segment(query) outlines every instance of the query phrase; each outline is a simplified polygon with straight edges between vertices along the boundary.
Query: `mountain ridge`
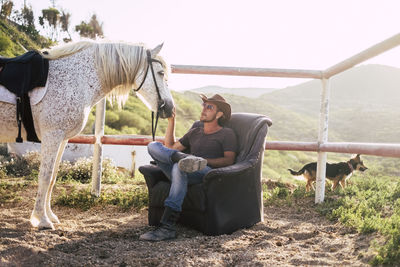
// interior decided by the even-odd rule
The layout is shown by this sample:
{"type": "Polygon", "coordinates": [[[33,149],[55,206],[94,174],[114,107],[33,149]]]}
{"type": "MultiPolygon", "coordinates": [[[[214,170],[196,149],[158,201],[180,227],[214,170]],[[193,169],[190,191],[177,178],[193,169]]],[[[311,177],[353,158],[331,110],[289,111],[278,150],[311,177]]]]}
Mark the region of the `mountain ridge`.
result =
{"type": "MultiPolygon", "coordinates": [[[[329,105],[329,140],[341,142],[365,142],[400,143],[400,94],[400,68],[374,64],[355,67],[333,77],[331,83],[331,93],[329,105]]],[[[270,130],[271,137],[281,140],[302,141],[316,141],[320,109],[321,82],[317,80],[313,80],[297,85],[271,91],[256,98],[250,98],[237,94],[228,88],[222,95],[231,103],[233,112],[251,112],[263,114],[270,116],[274,123],[270,130]]],[[[194,100],[199,96],[193,96],[194,100]]]]}

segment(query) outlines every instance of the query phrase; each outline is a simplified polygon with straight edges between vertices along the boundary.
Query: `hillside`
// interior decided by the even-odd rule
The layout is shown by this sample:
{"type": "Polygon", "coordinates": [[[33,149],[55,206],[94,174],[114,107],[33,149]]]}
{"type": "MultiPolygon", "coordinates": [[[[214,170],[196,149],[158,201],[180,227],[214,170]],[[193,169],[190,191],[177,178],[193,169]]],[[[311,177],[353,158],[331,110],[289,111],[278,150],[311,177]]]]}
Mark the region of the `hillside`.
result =
{"type": "MultiPolygon", "coordinates": [[[[375,142],[400,143],[400,108],[398,104],[400,101],[400,69],[387,66],[377,65],[365,65],[347,71],[332,78],[331,91],[329,137],[331,141],[375,142]]],[[[310,117],[318,120],[320,105],[320,99],[321,83],[317,80],[313,80],[299,85],[278,90],[261,96],[262,100],[269,103],[273,103],[278,106],[299,114],[301,116],[310,117]]]]}
{"type": "Polygon", "coordinates": [[[24,33],[18,30],[15,25],[13,25],[9,22],[1,18],[0,19],[0,56],[6,57],[10,57],[17,56],[22,54],[27,50],[36,50],[41,49],[40,45],[39,45],[28,36],[24,33]]]}
{"type": "MultiPolygon", "coordinates": [[[[318,117],[313,117],[308,115],[304,115],[291,110],[271,102],[258,98],[255,99],[231,94],[222,94],[231,105],[232,109],[232,112],[247,112],[263,114],[269,117],[273,120],[273,125],[270,129],[268,134],[269,138],[278,140],[295,141],[314,141],[317,139],[318,117]]],[[[200,104],[201,100],[197,93],[194,93],[190,91],[186,91],[184,94],[187,100],[198,102],[200,104]]],[[[210,96],[213,94],[206,94],[210,96]]]]}
{"type": "MultiPolygon", "coordinates": [[[[400,69],[381,65],[363,65],[349,70],[332,78],[331,85],[331,96],[329,116],[329,141],[400,143],[400,137],[400,90],[400,69]]],[[[244,88],[240,90],[232,88],[225,88],[212,86],[199,88],[184,92],[188,95],[194,95],[191,99],[200,101],[196,95],[200,92],[210,95],[220,93],[230,101],[234,112],[254,112],[268,115],[274,122],[274,126],[270,130],[270,137],[282,140],[315,141],[317,137],[320,105],[321,81],[313,80],[298,85],[276,90],[255,88],[254,91],[267,90],[271,91],[255,98],[250,98],[243,95],[244,90],[251,90],[251,88],[244,88]]]]}
{"type": "MultiPolygon", "coordinates": [[[[132,93],[131,93],[124,107],[120,109],[115,105],[112,106],[107,100],[106,108],[105,127],[105,134],[128,134],[151,135],[151,113],[145,105],[132,93]]],[[[176,117],[177,121],[176,130],[176,136],[183,136],[191,126],[195,120],[198,120],[201,109],[200,104],[196,104],[189,98],[183,94],[172,91],[172,93],[176,106],[176,117]]],[[[95,114],[95,106],[91,112],[87,123],[83,131],[83,134],[91,134],[94,128],[95,114]]],[[[163,119],[160,119],[157,128],[157,136],[164,136],[167,125],[167,120],[163,119]]]]}
{"type": "MultiPolygon", "coordinates": [[[[331,81],[331,104],[330,106],[333,110],[341,108],[367,105],[371,108],[378,108],[382,106],[398,107],[400,99],[400,69],[388,66],[378,65],[364,65],[344,72],[333,77],[331,81]]],[[[271,101],[278,101],[279,105],[303,113],[315,114],[319,112],[319,106],[321,87],[321,82],[318,80],[313,80],[308,82],[278,90],[262,95],[262,98],[271,101]],[[286,99],[290,99],[290,101],[282,101],[286,99]]]]}

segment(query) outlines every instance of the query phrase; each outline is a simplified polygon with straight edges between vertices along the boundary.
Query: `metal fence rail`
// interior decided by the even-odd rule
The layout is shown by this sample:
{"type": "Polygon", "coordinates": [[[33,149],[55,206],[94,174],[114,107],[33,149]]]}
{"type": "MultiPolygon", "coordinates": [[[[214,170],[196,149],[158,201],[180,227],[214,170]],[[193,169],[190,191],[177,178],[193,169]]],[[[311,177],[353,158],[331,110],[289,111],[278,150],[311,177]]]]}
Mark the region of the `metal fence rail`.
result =
{"type": "MultiPolygon", "coordinates": [[[[400,144],[365,143],[328,142],[328,143],[318,145],[318,142],[301,142],[279,141],[267,141],[265,148],[267,150],[294,151],[323,152],[348,153],[360,154],[387,157],[400,157],[400,144]]],[[[100,140],[100,144],[115,145],[147,146],[152,140],[151,136],[131,135],[103,135],[100,140]]],[[[69,143],[86,144],[95,144],[97,138],[93,135],[79,135],[69,140],[69,143]]],[[[164,137],[156,137],[156,141],[164,142],[164,137]]]]}
{"type": "Polygon", "coordinates": [[[357,143],[335,142],[329,142],[322,144],[318,145],[318,142],[305,142],[271,141],[266,141],[266,149],[269,150],[299,151],[322,152],[348,153],[353,154],[358,154],[379,156],[386,157],[400,157],[400,144],[392,144],[370,143],[357,143]]]}
{"type": "Polygon", "coordinates": [[[171,72],[181,74],[195,74],[218,75],[247,76],[272,77],[299,78],[310,78],[321,79],[324,72],[317,70],[309,70],[287,69],[260,68],[233,67],[213,66],[206,66],[184,65],[171,65],[171,72]]]}

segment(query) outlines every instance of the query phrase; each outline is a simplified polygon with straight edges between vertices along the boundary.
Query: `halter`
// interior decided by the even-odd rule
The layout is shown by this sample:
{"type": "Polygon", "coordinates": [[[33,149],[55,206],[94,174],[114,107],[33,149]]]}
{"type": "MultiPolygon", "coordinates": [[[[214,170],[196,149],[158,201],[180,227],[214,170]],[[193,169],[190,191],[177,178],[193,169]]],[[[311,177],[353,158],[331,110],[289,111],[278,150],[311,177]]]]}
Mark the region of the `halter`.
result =
{"type": "Polygon", "coordinates": [[[148,62],[144,77],[141,83],[138,88],[134,89],[135,92],[138,92],[142,87],[147,77],[148,71],[150,66],[153,79],[158,97],[158,104],[155,123],[154,122],[154,112],[153,110],[151,114],[152,120],[152,138],[154,142],[155,140],[155,135],[159,117],[159,111],[164,107],[165,103],[165,101],[163,101],[161,97],[159,88],[155,77],[154,70],[152,63],[155,62],[162,64],[162,62],[156,59],[151,58],[151,54],[149,50],[146,50],[147,58],[147,62],[148,62]]]}

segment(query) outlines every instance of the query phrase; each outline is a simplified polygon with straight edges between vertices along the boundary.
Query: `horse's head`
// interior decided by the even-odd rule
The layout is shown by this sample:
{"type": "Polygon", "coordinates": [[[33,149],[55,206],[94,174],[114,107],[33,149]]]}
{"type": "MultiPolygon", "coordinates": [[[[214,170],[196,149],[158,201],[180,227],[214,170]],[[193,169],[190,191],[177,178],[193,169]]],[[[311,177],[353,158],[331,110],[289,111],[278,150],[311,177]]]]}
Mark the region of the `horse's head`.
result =
{"type": "Polygon", "coordinates": [[[151,50],[148,50],[146,56],[147,60],[143,70],[137,76],[136,80],[140,82],[137,89],[135,90],[139,98],[153,111],[158,113],[161,118],[171,117],[174,104],[172,97],[167,84],[167,68],[166,64],[158,54],[161,50],[163,43],[151,50]]]}

